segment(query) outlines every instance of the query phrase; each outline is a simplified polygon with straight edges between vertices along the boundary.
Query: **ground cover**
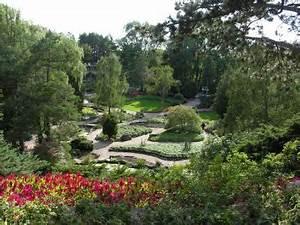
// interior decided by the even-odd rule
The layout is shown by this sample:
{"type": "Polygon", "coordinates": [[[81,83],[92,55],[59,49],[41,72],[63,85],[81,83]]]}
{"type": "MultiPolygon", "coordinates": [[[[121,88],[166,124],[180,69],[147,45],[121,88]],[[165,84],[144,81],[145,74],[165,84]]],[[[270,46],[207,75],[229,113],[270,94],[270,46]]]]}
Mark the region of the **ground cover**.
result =
{"type": "Polygon", "coordinates": [[[198,132],[186,132],[178,130],[168,130],[160,134],[156,134],[150,135],[149,140],[155,142],[199,142],[203,140],[205,138],[198,132]]]}
{"type": "MultiPolygon", "coordinates": [[[[126,141],[132,139],[132,138],[141,136],[152,132],[151,128],[146,127],[137,125],[120,125],[118,128],[117,134],[115,138],[113,139],[116,141],[126,141]]],[[[108,138],[102,133],[95,139],[100,140],[105,140],[108,138]]]]}
{"type": "Polygon", "coordinates": [[[180,100],[178,100],[171,98],[167,98],[164,102],[160,97],[156,96],[139,96],[132,99],[130,99],[124,104],[123,109],[126,110],[137,112],[143,111],[146,112],[160,112],[164,110],[166,108],[170,106],[182,103],[180,100]]]}
{"type": "Polygon", "coordinates": [[[188,158],[190,154],[200,152],[202,147],[202,142],[193,143],[158,143],[136,144],[121,146],[116,146],[111,148],[110,151],[121,152],[131,152],[135,153],[146,154],[156,156],[160,158],[169,159],[173,159],[177,160],[184,159],[188,158]]]}
{"type": "Polygon", "coordinates": [[[220,119],[220,117],[216,112],[212,111],[207,111],[209,112],[200,112],[199,114],[201,119],[204,120],[208,121],[212,121],[220,119]]]}

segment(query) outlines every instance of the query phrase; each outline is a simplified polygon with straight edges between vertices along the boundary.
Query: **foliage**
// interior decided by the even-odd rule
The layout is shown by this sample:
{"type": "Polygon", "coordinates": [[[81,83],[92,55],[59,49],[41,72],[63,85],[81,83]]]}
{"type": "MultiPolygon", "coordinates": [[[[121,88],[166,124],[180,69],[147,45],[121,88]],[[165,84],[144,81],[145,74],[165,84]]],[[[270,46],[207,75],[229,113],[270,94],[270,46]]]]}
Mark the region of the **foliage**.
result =
{"type": "Polygon", "coordinates": [[[199,132],[200,130],[200,118],[192,108],[186,106],[180,105],[181,106],[176,106],[171,108],[167,117],[167,121],[166,128],[178,129],[179,130],[184,131],[199,132]]]}
{"type": "Polygon", "coordinates": [[[185,96],[184,98],[183,94],[179,93],[177,93],[174,95],[174,99],[176,99],[182,102],[185,102],[185,96]]]}
{"type": "Polygon", "coordinates": [[[103,117],[102,125],[103,127],[103,134],[108,136],[109,139],[117,135],[118,131],[117,120],[115,116],[114,115],[106,114],[103,117]]]}
{"type": "Polygon", "coordinates": [[[26,153],[21,154],[15,149],[10,145],[5,142],[2,135],[0,135],[0,175],[6,175],[11,173],[15,173],[28,174],[34,172],[42,172],[48,169],[49,165],[46,161],[38,160],[37,157],[29,154],[24,154],[26,153]]]}
{"type": "Polygon", "coordinates": [[[147,77],[145,85],[146,85],[146,90],[148,94],[159,94],[162,98],[162,102],[166,98],[172,86],[174,86],[176,83],[173,77],[173,69],[169,66],[158,66],[160,67],[155,67],[151,68],[151,70],[152,74],[147,77]]]}
{"type": "Polygon", "coordinates": [[[140,96],[135,98],[134,98],[127,101],[123,107],[124,110],[127,110],[137,112],[143,111],[144,112],[160,112],[164,110],[166,108],[172,105],[183,103],[179,100],[178,100],[171,98],[167,98],[164,102],[160,97],[156,96],[140,96]]]}
{"type": "Polygon", "coordinates": [[[199,142],[203,140],[204,139],[202,135],[198,133],[194,132],[187,132],[179,130],[168,130],[160,134],[154,135],[150,135],[149,140],[153,142],[187,142],[185,141],[192,142],[199,142]]]}
{"type": "Polygon", "coordinates": [[[82,114],[85,116],[96,116],[97,114],[96,110],[90,107],[83,107],[82,110],[82,114]]]}
{"type": "Polygon", "coordinates": [[[197,86],[194,82],[190,81],[186,81],[182,86],[181,91],[183,93],[184,97],[189,98],[194,98],[199,91],[198,87],[197,86]]]}
{"type": "Polygon", "coordinates": [[[123,95],[126,93],[128,86],[126,79],[122,73],[122,67],[117,56],[115,54],[111,54],[108,56],[104,57],[98,62],[97,67],[97,75],[96,88],[97,100],[98,104],[104,105],[110,108],[118,106],[121,104],[123,95]]]}
{"type": "Polygon", "coordinates": [[[153,143],[142,146],[138,144],[129,144],[125,146],[112,147],[109,151],[124,152],[128,152],[141,153],[149,155],[152,155],[160,158],[172,160],[177,160],[186,159],[188,158],[190,154],[200,152],[202,148],[202,143],[196,142],[191,144],[191,148],[189,152],[185,151],[185,144],[183,143],[153,143]]]}
{"type": "Polygon", "coordinates": [[[284,125],[280,127],[268,126],[266,125],[260,128],[258,128],[251,132],[244,132],[238,135],[233,136],[231,139],[231,144],[230,148],[238,151],[242,151],[247,153],[251,158],[255,159],[260,160],[269,153],[281,153],[284,147],[285,143],[292,141],[297,137],[299,137],[299,115],[297,114],[291,119],[286,121],[284,125]]]}
{"type": "Polygon", "coordinates": [[[190,177],[186,194],[181,195],[183,203],[186,202],[197,205],[200,213],[198,217],[200,224],[206,221],[212,224],[244,224],[249,223],[256,224],[260,221],[264,221],[268,224],[277,221],[284,221],[284,217],[295,205],[293,203],[283,206],[283,202],[289,199],[289,195],[290,191],[274,185],[275,181],[272,177],[265,177],[264,168],[255,162],[249,160],[244,153],[234,153],[225,158],[217,154],[213,158],[208,158],[203,155],[194,158],[191,166],[194,176],[190,177]]]}
{"type": "MultiPolygon", "coordinates": [[[[152,132],[153,131],[149,128],[143,126],[137,125],[120,125],[119,127],[118,125],[118,129],[117,133],[114,138],[114,141],[127,141],[132,139],[133,138],[148,134],[152,132]]],[[[106,140],[105,136],[101,135],[96,139],[105,140],[106,140]]]]}
{"type": "MultiPolygon", "coordinates": [[[[276,53],[269,49],[266,49],[261,46],[253,46],[248,51],[248,55],[244,55],[244,62],[237,65],[226,72],[227,88],[224,94],[227,99],[227,104],[226,113],[224,117],[225,128],[230,132],[245,130],[259,126],[260,123],[268,123],[276,125],[291,117],[300,110],[298,108],[300,98],[298,81],[299,79],[299,64],[290,59],[290,56],[283,53],[281,63],[277,61],[276,53]]],[[[224,103],[224,100],[218,99],[224,103]]]]}
{"type": "Polygon", "coordinates": [[[212,111],[208,111],[206,112],[204,111],[199,113],[201,120],[210,121],[214,121],[220,119],[220,117],[216,112],[212,111]]]}
{"type": "Polygon", "coordinates": [[[29,175],[31,176],[20,176],[10,175],[6,177],[0,177],[1,186],[4,187],[1,191],[1,200],[13,206],[22,206],[30,202],[35,202],[44,205],[67,205],[72,206],[81,200],[95,200],[110,205],[122,202],[128,204],[128,205],[151,204],[155,205],[163,197],[163,193],[156,190],[156,185],[157,184],[145,181],[138,181],[131,177],[124,179],[120,179],[114,182],[105,181],[101,181],[94,179],[88,179],[79,174],[47,174],[43,176],[29,175]],[[146,185],[150,186],[146,190],[142,187],[146,185]]]}
{"type": "Polygon", "coordinates": [[[151,129],[143,126],[124,125],[123,125],[119,126],[117,135],[116,136],[116,140],[121,140],[122,142],[122,136],[127,135],[131,138],[137,137],[151,133],[152,131],[151,129]]]}
{"type": "Polygon", "coordinates": [[[84,33],[79,35],[79,43],[82,48],[83,48],[84,52],[84,58],[83,60],[85,64],[92,65],[96,65],[99,60],[103,57],[108,55],[116,49],[116,46],[111,37],[108,36],[104,37],[101,35],[94,33],[84,33]]]}
{"type": "Polygon", "coordinates": [[[70,144],[71,144],[72,150],[72,154],[76,156],[80,156],[87,153],[91,152],[93,149],[93,145],[92,141],[87,140],[86,138],[81,137],[73,140],[72,140],[70,144]]]}

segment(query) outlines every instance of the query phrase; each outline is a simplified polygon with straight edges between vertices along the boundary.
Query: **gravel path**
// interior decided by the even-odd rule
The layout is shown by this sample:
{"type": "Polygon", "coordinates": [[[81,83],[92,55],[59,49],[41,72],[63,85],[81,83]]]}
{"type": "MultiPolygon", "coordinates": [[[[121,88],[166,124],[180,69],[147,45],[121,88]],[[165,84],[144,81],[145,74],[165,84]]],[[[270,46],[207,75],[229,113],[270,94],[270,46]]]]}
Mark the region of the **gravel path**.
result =
{"type": "MultiPolygon", "coordinates": [[[[94,150],[91,152],[99,157],[96,159],[100,161],[102,160],[106,160],[113,156],[127,156],[134,157],[139,159],[143,159],[148,162],[153,163],[159,162],[164,166],[168,167],[177,164],[187,164],[190,160],[184,160],[174,161],[164,160],[157,157],[151,156],[144,154],[133,153],[125,152],[110,152],[109,150],[111,147],[131,145],[134,144],[139,144],[143,142],[150,143],[152,142],[148,141],[149,134],[134,138],[128,141],[122,142],[97,142],[94,138],[102,132],[102,129],[98,129],[88,134],[87,139],[93,141],[94,145],[94,150]]],[[[198,97],[193,99],[189,99],[184,105],[192,107],[196,106],[200,104],[198,97]]],[[[163,115],[167,113],[144,113],[145,118],[151,118],[163,115]]],[[[152,134],[158,134],[163,132],[166,130],[163,128],[152,128],[152,134]]]]}
{"type": "MultiPolygon", "coordinates": [[[[122,146],[134,144],[139,144],[143,142],[149,143],[148,138],[149,138],[149,134],[141,136],[140,136],[124,142],[94,142],[94,149],[92,153],[98,156],[97,160],[100,161],[108,159],[112,156],[129,156],[134,157],[139,159],[143,159],[148,162],[153,163],[159,162],[160,163],[164,166],[168,166],[167,167],[171,166],[175,164],[184,164],[188,163],[188,160],[173,161],[165,160],[156,157],[143,154],[134,153],[122,152],[111,152],[108,150],[112,147],[118,146],[122,146]]],[[[163,132],[166,130],[163,128],[152,128],[152,134],[158,134],[163,132]]],[[[89,135],[89,138],[92,138],[95,134],[99,132],[99,130],[96,130],[89,135]]]]}

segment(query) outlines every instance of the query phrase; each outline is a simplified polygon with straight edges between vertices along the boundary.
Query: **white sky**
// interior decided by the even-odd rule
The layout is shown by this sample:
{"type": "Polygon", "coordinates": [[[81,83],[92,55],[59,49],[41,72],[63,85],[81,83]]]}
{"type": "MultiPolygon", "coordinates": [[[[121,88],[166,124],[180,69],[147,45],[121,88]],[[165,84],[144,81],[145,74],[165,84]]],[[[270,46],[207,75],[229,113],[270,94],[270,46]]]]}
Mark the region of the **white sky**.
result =
{"type": "Polygon", "coordinates": [[[78,34],[85,32],[95,32],[104,35],[111,34],[115,38],[119,38],[123,36],[124,32],[124,26],[129,22],[135,21],[144,22],[148,22],[151,24],[155,24],[159,22],[163,22],[170,14],[175,15],[174,5],[176,0],[0,0],[0,3],[4,3],[15,8],[20,10],[22,18],[56,31],[65,33],[69,32],[78,37],[78,34]]]}
{"type": "MultiPolygon", "coordinates": [[[[4,3],[21,11],[22,18],[56,31],[66,33],[70,32],[77,37],[81,33],[95,32],[104,35],[112,35],[113,38],[121,38],[124,34],[124,25],[131,21],[148,22],[151,24],[156,24],[163,21],[170,15],[175,15],[174,7],[176,0],[0,0],[0,3],[4,3]]],[[[294,33],[288,32],[285,26],[282,26],[282,21],[276,20],[272,23],[264,22],[264,35],[277,40],[285,40],[290,42],[299,41],[299,37],[294,33]],[[283,36],[274,36],[277,28],[283,36]]]]}

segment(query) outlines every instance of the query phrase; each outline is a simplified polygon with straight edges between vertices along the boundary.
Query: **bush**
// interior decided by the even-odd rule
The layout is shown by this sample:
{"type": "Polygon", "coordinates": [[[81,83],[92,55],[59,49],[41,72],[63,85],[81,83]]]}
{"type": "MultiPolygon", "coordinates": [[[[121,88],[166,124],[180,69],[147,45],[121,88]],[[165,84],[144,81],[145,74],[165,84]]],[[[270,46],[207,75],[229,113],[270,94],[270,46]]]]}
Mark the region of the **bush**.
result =
{"type": "Polygon", "coordinates": [[[185,101],[185,97],[180,93],[176,93],[174,96],[174,99],[179,100],[177,101],[184,102],[185,101]]]}
{"type": "Polygon", "coordinates": [[[272,153],[276,154],[281,153],[284,148],[284,146],[287,142],[295,140],[295,138],[300,136],[300,114],[294,116],[294,118],[287,120],[283,126],[278,127],[265,125],[254,130],[250,132],[244,132],[228,138],[231,139],[232,143],[230,147],[231,149],[247,153],[251,159],[262,160],[267,154],[272,153]]]}
{"type": "Polygon", "coordinates": [[[116,136],[118,131],[117,120],[115,116],[113,115],[107,114],[103,116],[103,134],[108,136],[109,140],[110,139],[114,136],[116,136]]]}
{"type": "Polygon", "coordinates": [[[47,161],[41,160],[40,160],[35,156],[28,154],[23,153],[23,154],[20,153],[10,145],[5,142],[2,135],[0,133],[0,175],[8,175],[6,174],[16,173],[27,174],[35,172],[43,172],[48,170],[50,165],[47,161]]]}
{"type": "Polygon", "coordinates": [[[182,86],[181,91],[184,96],[184,97],[188,98],[192,98],[196,96],[195,95],[198,93],[198,89],[197,86],[195,82],[190,81],[186,83],[182,86]]]}
{"type": "Polygon", "coordinates": [[[180,105],[181,106],[176,106],[171,108],[169,113],[167,117],[167,123],[166,128],[177,129],[181,130],[182,131],[199,132],[201,130],[200,127],[200,118],[192,108],[186,106],[180,105]]]}
{"type": "Polygon", "coordinates": [[[209,95],[201,95],[200,98],[200,103],[199,108],[209,108],[213,105],[214,97],[215,96],[209,95]]]}
{"type": "Polygon", "coordinates": [[[153,131],[149,128],[142,126],[124,125],[123,125],[119,127],[118,132],[116,136],[116,140],[120,141],[124,141],[129,140],[132,138],[137,137],[144,135],[145,135],[152,132],[153,131]]]}
{"type": "Polygon", "coordinates": [[[78,156],[80,156],[84,154],[92,151],[93,149],[93,145],[92,141],[90,141],[85,138],[81,137],[76,139],[71,142],[72,151],[73,155],[78,156]]]}

